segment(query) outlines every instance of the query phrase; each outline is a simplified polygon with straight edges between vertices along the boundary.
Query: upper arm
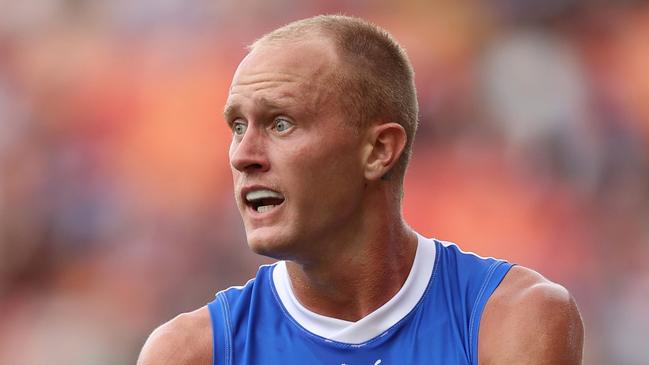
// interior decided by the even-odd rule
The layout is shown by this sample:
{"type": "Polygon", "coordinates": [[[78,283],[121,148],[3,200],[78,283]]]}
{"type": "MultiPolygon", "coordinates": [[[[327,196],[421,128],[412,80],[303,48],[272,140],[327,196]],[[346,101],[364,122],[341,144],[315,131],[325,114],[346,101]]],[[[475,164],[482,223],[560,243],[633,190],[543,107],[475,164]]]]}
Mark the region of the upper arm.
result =
{"type": "Polygon", "coordinates": [[[583,341],[583,323],[574,299],[564,287],[549,281],[534,271],[521,267],[513,267],[487,304],[481,320],[479,335],[479,364],[581,364],[583,341]]]}
{"type": "Polygon", "coordinates": [[[204,307],[190,313],[185,313],[178,316],[154,330],[145,343],[138,358],[137,365],[212,365],[212,346],[211,325],[208,309],[204,307]]]}

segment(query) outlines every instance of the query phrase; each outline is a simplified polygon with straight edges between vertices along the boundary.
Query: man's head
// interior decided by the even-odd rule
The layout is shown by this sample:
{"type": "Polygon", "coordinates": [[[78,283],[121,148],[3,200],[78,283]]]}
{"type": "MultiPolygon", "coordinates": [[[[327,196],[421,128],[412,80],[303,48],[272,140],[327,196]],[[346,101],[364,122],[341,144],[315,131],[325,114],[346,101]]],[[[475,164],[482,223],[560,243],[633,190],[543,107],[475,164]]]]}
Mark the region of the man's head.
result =
{"type": "Polygon", "coordinates": [[[397,181],[397,187],[400,194],[405,171],[411,154],[412,145],[418,124],[418,105],[414,80],[414,72],[405,51],[389,33],[375,25],[358,18],[336,15],[320,15],[291,23],[268,33],[249,46],[250,51],[264,45],[274,44],[280,45],[314,36],[320,36],[331,40],[340,61],[331,83],[338,91],[338,101],[347,114],[348,122],[359,129],[374,123],[395,122],[403,126],[407,137],[407,143],[399,160],[390,173],[390,178],[397,181]]]}
{"type": "Polygon", "coordinates": [[[249,243],[255,252],[280,258],[315,257],[333,249],[312,244],[319,241],[346,242],[372,215],[383,214],[370,199],[389,199],[391,209],[398,212],[403,172],[416,126],[417,107],[411,69],[403,52],[383,31],[357,19],[333,16],[312,18],[294,23],[270,33],[255,43],[235,73],[225,110],[225,117],[233,132],[230,156],[235,186],[235,196],[244,221],[249,243]]]}

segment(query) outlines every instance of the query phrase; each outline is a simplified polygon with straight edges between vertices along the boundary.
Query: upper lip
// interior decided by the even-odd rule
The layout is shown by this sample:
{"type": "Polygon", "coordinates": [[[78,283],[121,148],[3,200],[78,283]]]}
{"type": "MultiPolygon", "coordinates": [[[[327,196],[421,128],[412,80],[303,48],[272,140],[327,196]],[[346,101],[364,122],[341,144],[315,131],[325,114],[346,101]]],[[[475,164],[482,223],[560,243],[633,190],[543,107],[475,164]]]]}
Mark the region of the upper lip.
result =
{"type": "Polygon", "coordinates": [[[277,189],[272,187],[261,185],[251,185],[245,187],[241,189],[240,196],[242,202],[246,205],[250,205],[250,203],[247,198],[247,196],[250,192],[262,190],[267,190],[275,192],[279,194],[284,198],[284,195],[277,189]]]}

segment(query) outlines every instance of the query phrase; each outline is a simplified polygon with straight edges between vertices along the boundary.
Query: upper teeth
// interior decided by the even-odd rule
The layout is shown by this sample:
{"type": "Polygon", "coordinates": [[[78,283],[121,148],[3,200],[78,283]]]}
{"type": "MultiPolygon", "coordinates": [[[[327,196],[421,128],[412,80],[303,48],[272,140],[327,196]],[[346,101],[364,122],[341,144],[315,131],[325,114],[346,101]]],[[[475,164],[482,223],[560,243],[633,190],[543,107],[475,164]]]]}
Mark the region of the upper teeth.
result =
{"type": "Polygon", "coordinates": [[[245,197],[247,201],[252,201],[261,199],[272,198],[283,199],[283,196],[279,193],[271,190],[263,189],[261,190],[255,190],[247,193],[245,197]]]}

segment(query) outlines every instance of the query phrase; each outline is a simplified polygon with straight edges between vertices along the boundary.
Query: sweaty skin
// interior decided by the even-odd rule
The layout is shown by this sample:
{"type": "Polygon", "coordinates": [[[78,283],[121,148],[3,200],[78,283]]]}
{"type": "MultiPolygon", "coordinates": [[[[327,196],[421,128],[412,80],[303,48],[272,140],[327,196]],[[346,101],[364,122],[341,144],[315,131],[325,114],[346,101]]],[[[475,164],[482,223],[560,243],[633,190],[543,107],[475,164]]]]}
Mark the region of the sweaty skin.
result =
{"type": "MultiPolygon", "coordinates": [[[[293,291],[302,305],[315,313],[355,322],[387,302],[403,285],[413,263],[417,240],[416,235],[403,221],[399,199],[394,198],[393,182],[381,178],[394,166],[405,146],[405,132],[399,124],[387,122],[372,124],[360,130],[353,129],[337,101],[342,96],[331,85],[330,78],[341,66],[331,41],[320,34],[297,42],[262,46],[254,49],[242,62],[234,76],[225,110],[225,118],[234,133],[229,153],[233,176],[236,201],[241,213],[250,247],[258,253],[286,261],[293,291]],[[259,213],[246,199],[247,193],[266,188],[283,197],[259,213]]],[[[583,330],[578,310],[569,293],[562,287],[523,267],[513,267],[487,303],[479,332],[479,364],[580,364],[583,330]]],[[[193,312],[182,314],[155,330],[143,346],[138,365],[185,364],[212,364],[212,343],[211,324],[207,306],[193,312]]]]}

